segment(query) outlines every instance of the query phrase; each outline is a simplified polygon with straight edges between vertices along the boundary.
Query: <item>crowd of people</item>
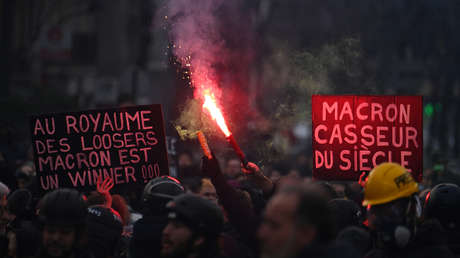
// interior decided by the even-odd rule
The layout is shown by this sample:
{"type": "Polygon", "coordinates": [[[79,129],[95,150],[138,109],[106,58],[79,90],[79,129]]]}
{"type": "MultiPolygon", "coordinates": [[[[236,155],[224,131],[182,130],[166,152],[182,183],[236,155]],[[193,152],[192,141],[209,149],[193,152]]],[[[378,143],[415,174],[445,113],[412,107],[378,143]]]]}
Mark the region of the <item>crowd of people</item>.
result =
{"type": "Polygon", "coordinates": [[[95,192],[80,192],[75,189],[58,189],[41,196],[30,185],[26,170],[34,166],[20,168],[15,186],[0,183],[0,257],[65,257],[124,258],[169,257],[207,258],[216,257],[278,258],[315,257],[460,257],[460,189],[455,183],[443,182],[430,186],[417,183],[403,167],[395,163],[383,163],[377,166],[364,178],[357,182],[340,183],[313,180],[294,171],[281,175],[275,171],[265,172],[251,161],[245,166],[236,159],[231,158],[221,163],[221,158],[213,154],[212,158],[203,157],[199,166],[183,166],[189,168],[180,170],[177,177],[167,176],[156,177],[147,183],[140,195],[133,193],[116,194],[110,193],[115,184],[111,178],[99,178],[95,192]]]}

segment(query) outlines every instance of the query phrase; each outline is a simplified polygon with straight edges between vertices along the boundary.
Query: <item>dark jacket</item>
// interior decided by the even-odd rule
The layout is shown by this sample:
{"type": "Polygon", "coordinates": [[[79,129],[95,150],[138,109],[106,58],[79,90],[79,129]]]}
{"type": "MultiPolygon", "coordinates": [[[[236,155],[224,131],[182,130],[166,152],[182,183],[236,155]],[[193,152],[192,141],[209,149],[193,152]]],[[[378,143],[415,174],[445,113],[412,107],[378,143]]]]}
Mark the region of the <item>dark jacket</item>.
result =
{"type": "Polygon", "coordinates": [[[354,250],[352,246],[345,243],[334,242],[329,244],[312,244],[307,246],[299,253],[298,258],[306,258],[304,257],[313,258],[359,258],[361,257],[358,252],[354,250]]]}
{"type": "Polygon", "coordinates": [[[133,233],[131,241],[129,247],[129,251],[130,257],[135,258],[160,257],[161,245],[162,231],[166,226],[168,222],[166,213],[164,216],[159,215],[157,216],[146,216],[140,219],[134,224],[133,229],[133,233]]]}
{"type": "Polygon", "coordinates": [[[430,220],[422,224],[418,229],[415,238],[404,248],[389,247],[387,248],[375,248],[365,255],[366,258],[382,258],[386,257],[391,258],[407,257],[420,258],[429,258],[433,257],[440,258],[450,258],[454,256],[447,246],[446,234],[437,220],[430,220]]]}
{"type": "MultiPolygon", "coordinates": [[[[71,255],[70,253],[69,257],[76,258],[95,258],[93,254],[87,249],[82,249],[74,251],[71,255]]],[[[35,258],[55,258],[50,256],[49,256],[41,249],[38,254],[35,258]]]]}

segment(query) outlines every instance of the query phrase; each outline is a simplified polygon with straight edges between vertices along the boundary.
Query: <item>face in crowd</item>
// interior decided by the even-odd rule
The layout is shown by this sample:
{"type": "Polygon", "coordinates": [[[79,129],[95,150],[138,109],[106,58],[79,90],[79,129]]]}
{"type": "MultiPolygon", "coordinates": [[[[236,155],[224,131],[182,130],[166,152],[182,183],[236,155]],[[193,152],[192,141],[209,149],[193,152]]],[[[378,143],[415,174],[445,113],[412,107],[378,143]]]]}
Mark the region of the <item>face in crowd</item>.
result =
{"type": "Polygon", "coordinates": [[[240,174],[241,176],[241,161],[238,159],[231,159],[227,161],[227,165],[226,167],[225,174],[231,178],[237,178],[240,174]]]}
{"type": "Polygon", "coordinates": [[[163,232],[162,242],[161,257],[184,257],[193,252],[196,248],[202,241],[201,237],[197,239],[191,229],[179,220],[171,220],[167,225],[163,232]]]}
{"type": "Polygon", "coordinates": [[[261,257],[266,258],[289,257],[298,253],[301,249],[312,241],[316,233],[314,228],[307,225],[298,225],[296,212],[299,201],[299,197],[294,194],[281,193],[274,196],[269,202],[264,213],[263,221],[258,232],[258,236],[261,247],[261,257]]]}
{"type": "Polygon", "coordinates": [[[216,204],[194,194],[184,194],[176,197],[167,204],[169,222],[164,229],[162,233],[162,242],[161,257],[194,257],[201,256],[212,257],[218,254],[218,237],[222,230],[224,224],[222,212],[216,204]]]}
{"type": "Polygon", "coordinates": [[[199,194],[202,198],[207,199],[211,201],[217,205],[218,199],[218,198],[215,187],[214,186],[209,179],[202,179],[202,185],[199,194]]]}
{"type": "Polygon", "coordinates": [[[45,225],[43,229],[42,239],[43,246],[47,254],[52,257],[65,257],[69,255],[75,246],[77,237],[76,230],[74,226],[66,225],[45,225]]]}

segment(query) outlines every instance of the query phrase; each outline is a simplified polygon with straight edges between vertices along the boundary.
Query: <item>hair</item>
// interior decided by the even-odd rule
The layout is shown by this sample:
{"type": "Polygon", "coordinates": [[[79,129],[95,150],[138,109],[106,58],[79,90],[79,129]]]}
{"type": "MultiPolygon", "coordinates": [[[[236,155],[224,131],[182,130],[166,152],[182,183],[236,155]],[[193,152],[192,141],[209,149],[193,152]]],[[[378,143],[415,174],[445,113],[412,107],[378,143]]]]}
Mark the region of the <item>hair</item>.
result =
{"type": "Polygon", "coordinates": [[[112,208],[120,214],[122,221],[122,223],[125,227],[130,221],[130,213],[125,199],[121,196],[117,194],[113,195],[112,196],[112,208]]]}
{"type": "Polygon", "coordinates": [[[87,204],[88,206],[97,205],[104,205],[106,201],[104,196],[98,192],[96,191],[91,191],[87,197],[87,204]]]}
{"type": "Polygon", "coordinates": [[[209,178],[202,178],[201,181],[201,187],[214,187],[214,186],[209,178]]]}
{"type": "Polygon", "coordinates": [[[194,193],[199,193],[201,189],[202,185],[201,177],[195,176],[191,177],[186,177],[181,180],[182,184],[186,190],[190,191],[194,193]]]}
{"type": "Polygon", "coordinates": [[[300,226],[312,226],[316,228],[316,236],[314,241],[318,243],[327,243],[333,239],[335,230],[334,221],[329,207],[326,198],[318,193],[298,186],[289,186],[280,190],[280,194],[292,194],[298,196],[298,202],[295,215],[296,223],[300,226]]]}

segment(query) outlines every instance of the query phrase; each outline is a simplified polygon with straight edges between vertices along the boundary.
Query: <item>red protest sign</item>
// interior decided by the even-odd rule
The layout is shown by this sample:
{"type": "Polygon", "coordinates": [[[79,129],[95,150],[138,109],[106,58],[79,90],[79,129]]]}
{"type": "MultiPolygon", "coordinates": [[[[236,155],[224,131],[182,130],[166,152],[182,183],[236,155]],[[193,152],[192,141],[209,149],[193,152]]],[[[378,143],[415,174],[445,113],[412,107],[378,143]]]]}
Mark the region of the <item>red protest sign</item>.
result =
{"type": "Polygon", "coordinates": [[[90,190],[95,188],[99,179],[112,178],[114,185],[114,190],[144,184],[154,177],[169,174],[164,127],[161,104],[107,109],[91,110],[79,112],[59,113],[34,116],[30,118],[32,144],[34,151],[34,157],[39,183],[42,190],[47,191],[62,187],[75,188],[82,190],[90,190]]]}
{"type": "Polygon", "coordinates": [[[417,181],[421,181],[422,177],[423,154],[422,101],[422,96],[330,96],[312,95],[312,121],[313,161],[313,178],[321,180],[358,180],[362,172],[366,172],[382,162],[397,162],[406,168],[414,177],[417,181]]]}

